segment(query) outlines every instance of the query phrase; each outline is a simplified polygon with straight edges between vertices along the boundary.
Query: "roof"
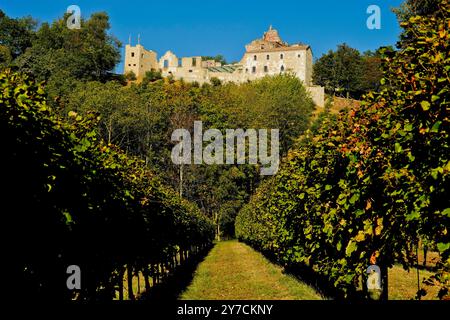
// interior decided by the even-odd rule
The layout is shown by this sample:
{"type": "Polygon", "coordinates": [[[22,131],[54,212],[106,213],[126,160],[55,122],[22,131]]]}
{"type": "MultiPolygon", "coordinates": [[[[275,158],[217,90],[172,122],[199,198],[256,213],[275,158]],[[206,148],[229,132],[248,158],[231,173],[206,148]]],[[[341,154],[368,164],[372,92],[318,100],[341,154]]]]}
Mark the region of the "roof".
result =
{"type": "Polygon", "coordinates": [[[228,73],[232,73],[236,70],[242,66],[238,65],[224,65],[226,66],[216,67],[208,67],[207,70],[211,72],[217,72],[228,73]]]}
{"type": "Polygon", "coordinates": [[[274,48],[263,49],[253,50],[249,50],[245,52],[247,53],[253,53],[270,52],[289,51],[303,50],[307,50],[311,48],[310,47],[309,45],[295,45],[291,46],[282,47],[274,48]]]}

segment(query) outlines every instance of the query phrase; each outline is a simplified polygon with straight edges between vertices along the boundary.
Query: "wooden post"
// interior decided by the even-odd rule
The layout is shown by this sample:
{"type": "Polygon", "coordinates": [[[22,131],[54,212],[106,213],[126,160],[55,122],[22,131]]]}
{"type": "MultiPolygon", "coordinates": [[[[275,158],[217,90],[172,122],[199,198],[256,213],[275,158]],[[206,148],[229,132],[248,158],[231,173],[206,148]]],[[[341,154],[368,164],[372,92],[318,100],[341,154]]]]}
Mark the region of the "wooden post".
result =
{"type": "Polygon", "coordinates": [[[133,290],[132,280],[133,278],[133,269],[131,265],[132,264],[127,264],[127,274],[128,292],[128,296],[129,300],[135,300],[133,290]]]}

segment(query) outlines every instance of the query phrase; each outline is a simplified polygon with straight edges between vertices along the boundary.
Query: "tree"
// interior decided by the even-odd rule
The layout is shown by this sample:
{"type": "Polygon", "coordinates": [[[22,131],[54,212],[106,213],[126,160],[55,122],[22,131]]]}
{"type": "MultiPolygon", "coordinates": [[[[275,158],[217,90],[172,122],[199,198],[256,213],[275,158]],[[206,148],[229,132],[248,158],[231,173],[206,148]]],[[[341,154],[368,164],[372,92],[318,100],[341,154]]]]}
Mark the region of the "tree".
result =
{"type": "Polygon", "coordinates": [[[151,70],[146,72],[143,79],[143,83],[144,85],[162,79],[162,75],[161,72],[153,69],[151,70]]]}
{"type": "Polygon", "coordinates": [[[35,36],[35,31],[37,24],[35,20],[30,17],[26,17],[17,19],[12,19],[7,16],[1,9],[0,11],[0,45],[7,48],[12,59],[15,59],[26,51],[26,49],[30,47],[35,36]]]}
{"type": "Polygon", "coordinates": [[[436,0],[406,0],[400,7],[393,10],[397,15],[398,19],[401,21],[408,21],[412,17],[417,15],[420,16],[429,16],[436,12],[439,8],[438,1],[436,0]]]}
{"type": "Polygon", "coordinates": [[[381,85],[380,81],[383,75],[381,68],[382,56],[379,49],[375,52],[369,51],[365,52],[362,56],[362,72],[363,76],[361,77],[360,84],[360,90],[363,92],[368,92],[371,90],[377,91],[380,89],[381,85]]]}
{"type": "Polygon", "coordinates": [[[211,84],[216,87],[216,86],[220,86],[222,83],[222,81],[218,78],[216,77],[212,77],[210,80],[211,84]]]}
{"type": "Polygon", "coordinates": [[[128,71],[125,75],[125,78],[129,81],[133,81],[137,80],[136,74],[132,71],[128,71]]]}
{"type": "Polygon", "coordinates": [[[326,92],[329,94],[339,95],[353,98],[360,99],[363,94],[372,90],[377,91],[380,87],[380,81],[382,77],[381,66],[381,56],[379,50],[374,52],[368,51],[361,55],[359,51],[350,47],[345,44],[341,44],[335,52],[330,50],[327,54],[325,54],[314,64],[313,73],[313,78],[314,82],[325,87],[326,92]]]}
{"type": "Polygon", "coordinates": [[[112,36],[108,35],[107,31],[110,27],[107,13],[95,13],[87,20],[83,20],[79,30],[67,28],[66,23],[67,15],[63,18],[56,21],[51,24],[45,23],[39,28],[32,42],[32,46],[23,54],[16,59],[15,63],[21,71],[31,74],[37,79],[42,80],[47,80],[59,73],[64,74],[64,77],[72,77],[81,80],[105,80],[114,67],[120,60],[120,42],[112,36]]]}
{"type": "Polygon", "coordinates": [[[221,65],[227,65],[227,62],[223,55],[219,55],[221,54],[214,56],[203,56],[202,59],[203,61],[208,60],[215,60],[213,61],[217,62],[221,63],[221,65]]]}
{"type": "Polygon", "coordinates": [[[11,63],[12,59],[11,53],[9,48],[7,46],[1,45],[0,46],[0,67],[5,67],[9,65],[11,63]]]}
{"type": "Polygon", "coordinates": [[[347,97],[351,97],[356,98],[360,96],[361,92],[361,83],[363,75],[363,60],[359,51],[350,47],[344,43],[344,44],[338,46],[336,52],[330,51],[319,59],[314,65],[313,80],[316,84],[323,85],[329,94],[343,95],[347,97]]]}

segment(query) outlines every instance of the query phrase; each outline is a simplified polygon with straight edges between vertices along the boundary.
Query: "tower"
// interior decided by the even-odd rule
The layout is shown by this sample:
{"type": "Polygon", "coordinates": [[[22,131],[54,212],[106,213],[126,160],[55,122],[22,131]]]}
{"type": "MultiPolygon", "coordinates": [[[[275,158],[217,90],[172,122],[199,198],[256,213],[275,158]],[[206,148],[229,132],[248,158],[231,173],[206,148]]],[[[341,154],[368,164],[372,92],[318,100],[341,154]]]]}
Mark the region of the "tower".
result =
{"type": "Polygon", "coordinates": [[[131,42],[125,46],[125,52],[124,73],[126,74],[133,71],[138,81],[142,80],[145,75],[147,71],[155,70],[159,69],[158,65],[157,56],[156,52],[147,50],[140,44],[140,34],[138,38],[138,44],[132,47],[131,42]]]}

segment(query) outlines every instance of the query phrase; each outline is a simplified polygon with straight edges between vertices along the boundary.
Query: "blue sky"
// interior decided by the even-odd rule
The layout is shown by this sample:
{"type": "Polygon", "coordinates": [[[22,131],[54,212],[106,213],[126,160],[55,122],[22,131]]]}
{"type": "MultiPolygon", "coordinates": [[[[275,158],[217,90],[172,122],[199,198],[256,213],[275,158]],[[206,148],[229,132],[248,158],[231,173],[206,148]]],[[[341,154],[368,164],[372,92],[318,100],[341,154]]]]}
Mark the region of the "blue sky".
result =
{"type": "MultiPolygon", "coordinates": [[[[154,50],[160,56],[169,49],[179,56],[206,55],[223,54],[228,61],[239,61],[243,54],[245,44],[256,38],[261,37],[271,24],[278,30],[283,40],[291,43],[300,42],[311,45],[315,59],[344,42],[361,51],[378,48],[383,45],[395,45],[400,31],[399,25],[391,9],[399,6],[402,0],[324,0],[320,1],[302,0],[283,0],[279,1],[257,0],[202,0],[188,1],[174,0],[170,1],[136,0],[132,1],[100,0],[0,0],[0,7],[8,16],[17,17],[30,15],[42,22],[51,21],[63,15],[69,5],[76,4],[81,8],[82,16],[87,19],[93,12],[105,11],[109,14],[112,26],[111,33],[126,45],[131,33],[133,45],[137,43],[137,35],[141,34],[141,44],[148,49],[154,50]],[[367,9],[372,3],[381,7],[381,30],[370,30],[366,27],[367,9]]],[[[121,63],[115,70],[122,73],[123,67],[121,63]]]]}

